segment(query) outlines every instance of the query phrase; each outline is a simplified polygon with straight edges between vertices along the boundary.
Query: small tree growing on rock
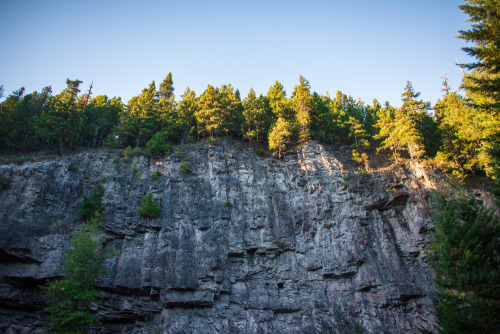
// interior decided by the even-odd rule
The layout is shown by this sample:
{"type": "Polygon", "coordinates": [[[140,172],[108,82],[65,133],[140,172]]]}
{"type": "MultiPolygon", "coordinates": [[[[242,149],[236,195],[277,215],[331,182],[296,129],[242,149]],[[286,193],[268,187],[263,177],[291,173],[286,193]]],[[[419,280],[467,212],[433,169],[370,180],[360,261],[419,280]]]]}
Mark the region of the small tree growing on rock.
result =
{"type": "Polygon", "coordinates": [[[47,313],[51,331],[57,333],[83,333],[89,331],[90,325],[99,323],[99,317],[92,312],[93,304],[99,300],[100,294],[95,288],[97,279],[107,272],[103,266],[104,262],[110,255],[106,252],[101,251],[103,238],[98,237],[99,232],[98,226],[101,215],[97,214],[88,222],[82,224],[71,239],[71,248],[66,251],[63,257],[63,264],[61,271],[65,278],[47,282],[46,286],[42,286],[44,296],[48,305],[43,311],[47,313]]]}
{"type": "Polygon", "coordinates": [[[148,194],[144,199],[138,211],[142,217],[147,218],[154,218],[158,216],[159,214],[160,209],[158,206],[158,202],[153,199],[153,197],[152,193],[148,193],[148,194]]]}

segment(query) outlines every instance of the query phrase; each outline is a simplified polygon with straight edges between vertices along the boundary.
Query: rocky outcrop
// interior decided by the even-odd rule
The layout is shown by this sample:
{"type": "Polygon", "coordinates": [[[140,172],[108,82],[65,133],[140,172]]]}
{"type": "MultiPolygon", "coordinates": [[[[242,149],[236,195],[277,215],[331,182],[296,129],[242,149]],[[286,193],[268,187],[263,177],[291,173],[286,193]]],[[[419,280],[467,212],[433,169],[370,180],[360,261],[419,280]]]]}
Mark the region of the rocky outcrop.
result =
{"type": "Polygon", "coordinates": [[[157,159],[146,156],[118,160],[119,152],[109,151],[85,152],[55,159],[0,166],[1,191],[0,232],[0,331],[8,333],[39,333],[44,323],[43,315],[37,312],[45,305],[37,286],[58,275],[62,252],[69,247],[69,237],[79,223],[77,213],[84,195],[89,194],[95,181],[105,187],[103,229],[107,245],[116,249],[116,255],[106,262],[112,273],[98,284],[104,297],[96,310],[104,322],[95,332],[120,333],[159,332],[174,333],[418,333],[420,329],[434,330],[437,319],[431,302],[432,280],[424,250],[429,225],[428,181],[410,167],[372,170],[367,174],[352,165],[348,151],[323,146],[314,142],[286,155],[282,160],[259,157],[251,149],[226,141],[199,143],[180,148],[180,153],[157,159]],[[160,217],[152,219],[142,219],[136,211],[149,191],[162,207],[160,217]],[[191,173],[183,173],[178,169],[182,162],[188,162],[191,173]],[[150,176],[156,169],[163,174],[157,180],[150,176]]]}

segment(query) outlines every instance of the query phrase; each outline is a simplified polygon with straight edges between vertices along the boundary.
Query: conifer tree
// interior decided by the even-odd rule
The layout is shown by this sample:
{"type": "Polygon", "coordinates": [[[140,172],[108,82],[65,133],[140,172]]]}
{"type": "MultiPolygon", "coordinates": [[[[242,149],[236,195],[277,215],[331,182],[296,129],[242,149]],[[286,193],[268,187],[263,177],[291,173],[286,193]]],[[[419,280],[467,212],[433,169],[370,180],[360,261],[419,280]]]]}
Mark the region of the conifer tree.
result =
{"type": "Polygon", "coordinates": [[[117,97],[110,99],[105,95],[100,95],[90,100],[84,110],[83,143],[89,146],[96,147],[100,147],[116,125],[124,107],[121,98],[117,97]]]}
{"type": "Polygon", "coordinates": [[[299,137],[302,142],[308,142],[311,136],[310,133],[311,113],[312,109],[312,97],[310,91],[310,86],[308,81],[304,77],[300,76],[299,80],[300,84],[295,86],[294,91],[292,95],[292,103],[293,109],[295,113],[295,117],[299,127],[299,137]]]}
{"type": "Polygon", "coordinates": [[[132,97],[129,101],[127,107],[122,114],[121,120],[121,127],[122,133],[125,137],[125,141],[124,145],[129,145],[133,144],[137,147],[144,146],[149,139],[159,130],[157,122],[158,118],[158,101],[155,83],[153,80],[148,88],[144,88],[142,92],[139,96],[132,97]]]}
{"type": "Polygon", "coordinates": [[[288,109],[288,102],[286,98],[286,92],[282,84],[276,80],[274,84],[269,88],[267,95],[268,101],[269,99],[269,104],[276,119],[281,117],[290,121],[290,117],[288,109]]]}
{"type": "Polygon", "coordinates": [[[241,127],[243,121],[242,110],[243,110],[240,98],[234,93],[234,90],[230,83],[227,85],[222,85],[220,89],[220,94],[219,98],[221,110],[221,114],[222,120],[219,128],[224,131],[229,135],[230,131],[234,136],[239,136],[241,127]]]}
{"type": "Polygon", "coordinates": [[[82,115],[83,109],[82,100],[78,100],[79,86],[82,82],[78,80],[72,80],[66,79],[67,88],[59,94],[50,97],[44,106],[40,118],[40,123],[38,135],[47,143],[57,143],[58,153],[62,155],[65,144],[76,145],[80,140],[80,135],[82,128],[82,115]]]}
{"type": "Polygon", "coordinates": [[[383,139],[381,146],[376,150],[385,149],[391,149],[396,160],[399,156],[401,151],[406,150],[412,159],[417,159],[424,155],[424,139],[418,127],[418,123],[429,107],[427,103],[415,99],[420,95],[414,92],[411,84],[409,81],[402,96],[403,104],[401,108],[395,109],[387,105],[385,111],[383,108],[378,115],[377,127],[380,129],[379,134],[374,137],[376,139],[383,139]]]}
{"type": "Polygon", "coordinates": [[[199,130],[207,132],[212,139],[216,132],[223,124],[226,119],[226,115],[222,113],[226,110],[222,108],[220,98],[220,93],[218,88],[214,88],[212,85],[208,85],[204,93],[200,95],[199,99],[197,101],[198,107],[195,113],[199,130]]]}
{"type": "Polygon", "coordinates": [[[462,194],[450,199],[444,193],[436,193],[434,208],[435,229],[432,234],[433,238],[430,244],[432,250],[431,257],[431,263],[437,274],[436,282],[440,290],[438,294],[437,308],[441,333],[500,333],[500,225],[497,216],[489,212],[477,204],[474,198],[468,198],[462,194]]]}
{"type": "Polygon", "coordinates": [[[198,109],[195,92],[191,91],[189,87],[187,87],[184,93],[181,97],[181,101],[179,103],[177,108],[178,118],[178,123],[180,126],[182,133],[184,143],[189,139],[191,140],[195,140],[198,134],[197,125],[197,120],[195,115],[198,109]]]}
{"type": "Polygon", "coordinates": [[[175,98],[174,91],[173,81],[171,72],[169,72],[167,76],[165,78],[160,85],[159,89],[158,94],[160,98],[165,98],[166,100],[170,100],[174,98],[175,98]]]}
{"type": "Polygon", "coordinates": [[[49,282],[42,288],[48,305],[43,311],[48,314],[48,318],[52,332],[59,333],[81,333],[88,332],[90,325],[99,323],[99,318],[92,310],[101,296],[95,287],[98,278],[107,272],[103,265],[109,254],[101,250],[103,241],[99,236],[98,224],[100,216],[95,216],[92,221],[82,224],[71,239],[71,248],[66,251],[63,257],[63,265],[61,269],[64,278],[49,282]]]}
{"type": "Polygon", "coordinates": [[[472,93],[479,93],[487,98],[485,101],[476,101],[475,103],[485,108],[496,107],[496,116],[500,107],[500,28],[500,3],[496,0],[466,0],[464,5],[459,6],[462,11],[470,16],[468,21],[472,22],[472,29],[460,32],[458,37],[474,44],[474,46],[462,48],[468,55],[477,59],[477,62],[464,64],[465,68],[476,70],[477,75],[471,75],[467,76],[468,80],[464,84],[465,89],[472,93]]]}
{"type": "Polygon", "coordinates": [[[442,144],[435,159],[439,166],[447,170],[455,170],[462,171],[466,170],[473,172],[482,168],[480,156],[482,145],[482,134],[484,131],[481,122],[476,121],[477,114],[469,107],[465,98],[455,92],[450,92],[435,104],[436,114],[442,138],[442,144]]]}
{"type": "Polygon", "coordinates": [[[182,136],[181,134],[178,135],[182,130],[180,125],[178,125],[177,118],[178,114],[176,108],[172,74],[170,72],[160,85],[158,92],[158,103],[155,122],[155,131],[159,132],[161,131],[167,133],[169,137],[175,141],[180,141],[182,136]]]}
{"type": "Polygon", "coordinates": [[[274,125],[269,135],[269,149],[273,151],[278,151],[278,157],[281,158],[282,153],[286,151],[287,145],[288,142],[292,133],[291,131],[291,127],[290,123],[285,120],[284,118],[280,117],[274,125]]]}

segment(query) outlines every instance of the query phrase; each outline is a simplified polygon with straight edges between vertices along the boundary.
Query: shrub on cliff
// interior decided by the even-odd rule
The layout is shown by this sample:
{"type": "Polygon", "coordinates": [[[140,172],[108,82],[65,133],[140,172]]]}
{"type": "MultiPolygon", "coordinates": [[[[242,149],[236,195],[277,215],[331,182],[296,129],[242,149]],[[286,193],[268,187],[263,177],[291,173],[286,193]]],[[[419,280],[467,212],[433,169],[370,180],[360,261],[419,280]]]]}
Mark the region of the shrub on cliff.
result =
{"type": "Polygon", "coordinates": [[[180,172],[184,174],[187,174],[192,172],[191,168],[188,166],[188,162],[184,162],[180,164],[179,167],[180,172]]]}
{"type": "Polygon", "coordinates": [[[89,220],[98,214],[100,214],[103,208],[102,203],[102,198],[104,194],[104,189],[102,185],[96,184],[93,189],[89,197],[84,196],[81,208],[78,213],[81,219],[85,221],[89,220]]]}
{"type": "Polygon", "coordinates": [[[435,197],[435,212],[434,217],[436,226],[433,232],[433,238],[430,245],[432,250],[431,263],[438,276],[436,282],[440,290],[437,296],[437,310],[442,333],[499,333],[500,323],[500,224],[496,216],[477,204],[473,198],[469,198],[462,194],[453,198],[447,198],[443,193],[438,193],[435,197]]]}
{"type": "Polygon", "coordinates": [[[163,132],[158,132],[153,135],[153,137],[147,142],[146,146],[149,151],[153,154],[155,155],[168,154],[172,151],[172,146],[166,143],[165,136],[166,138],[167,134],[163,132]]]}
{"type": "Polygon", "coordinates": [[[159,214],[160,209],[158,206],[157,200],[156,202],[153,198],[153,197],[152,193],[148,193],[148,194],[144,199],[138,211],[142,217],[147,218],[153,218],[158,216],[159,214]]]}

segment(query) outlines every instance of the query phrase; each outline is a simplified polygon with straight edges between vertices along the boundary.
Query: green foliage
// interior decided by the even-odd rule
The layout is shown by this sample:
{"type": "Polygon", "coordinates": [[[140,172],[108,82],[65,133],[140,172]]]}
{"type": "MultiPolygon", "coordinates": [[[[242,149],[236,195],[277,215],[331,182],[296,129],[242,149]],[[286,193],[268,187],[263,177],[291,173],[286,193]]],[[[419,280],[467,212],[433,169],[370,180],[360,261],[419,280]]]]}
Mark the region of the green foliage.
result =
{"type": "Polygon", "coordinates": [[[182,151],[179,149],[177,149],[176,153],[174,155],[175,158],[182,159],[184,157],[182,151]]]}
{"type": "MultiPolygon", "coordinates": [[[[102,147],[108,138],[108,144],[113,141],[113,135],[112,131],[119,121],[119,116],[122,112],[124,108],[123,104],[120,98],[107,99],[109,98],[105,95],[101,95],[91,99],[85,106],[85,102],[83,102],[84,106],[83,110],[81,140],[83,145],[87,146],[98,147],[102,147]]],[[[84,98],[88,98],[87,94],[84,98]]]]}
{"type": "Polygon", "coordinates": [[[135,148],[134,150],[131,146],[127,146],[122,153],[123,158],[126,159],[127,159],[136,155],[139,153],[140,153],[140,148],[135,148]]]}
{"type": "Polygon", "coordinates": [[[243,137],[248,139],[250,143],[255,138],[258,143],[265,137],[268,131],[270,122],[272,118],[271,115],[271,111],[268,105],[268,99],[261,95],[257,98],[252,87],[243,103],[243,122],[242,126],[243,130],[243,137]]]}
{"type": "Polygon", "coordinates": [[[117,157],[113,159],[113,163],[119,163],[120,160],[121,159],[117,157]]]}
{"type": "Polygon", "coordinates": [[[43,310],[48,316],[51,332],[58,333],[80,333],[87,332],[90,325],[99,323],[99,317],[92,311],[101,296],[95,288],[97,279],[107,273],[103,265],[105,260],[109,257],[109,253],[101,251],[103,240],[99,235],[98,225],[99,217],[95,216],[92,221],[82,224],[71,239],[71,248],[67,250],[63,256],[63,264],[60,272],[66,277],[48,282],[42,288],[44,297],[48,304],[43,310]]]}
{"type": "Polygon", "coordinates": [[[160,115],[165,112],[164,107],[160,107],[159,101],[154,80],[148,88],[144,88],[141,94],[133,97],[128,101],[126,109],[120,114],[120,134],[125,145],[133,145],[137,147],[144,146],[149,139],[157,132],[161,129],[161,123],[162,121],[160,115]]]}
{"type": "Polygon", "coordinates": [[[63,149],[73,143],[79,143],[81,139],[83,110],[86,99],[79,97],[78,94],[80,91],[79,87],[82,82],[78,80],[73,80],[66,79],[67,88],[57,95],[49,97],[45,104],[39,117],[38,136],[44,141],[49,144],[53,144],[57,145],[59,155],[63,153],[63,149]]]}
{"type": "Polygon", "coordinates": [[[299,80],[300,84],[294,87],[294,91],[292,95],[292,106],[295,113],[295,117],[299,127],[299,137],[302,143],[306,143],[310,138],[310,133],[311,113],[313,105],[313,101],[312,97],[310,93],[310,86],[308,81],[304,77],[300,76],[299,80]]]}
{"type": "Polygon", "coordinates": [[[154,171],[151,176],[154,180],[157,180],[161,175],[162,177],[162,173],[159,171],[154,171]]]}
{"type": "Polygon", "coordinates": [[[84,196],[81,208],[78,213],[81,219],[85,221],[91,220],[94,217],[100,215],[103,209],[102,200],[104,193],[104,189],[102,185],[96,184],[93,189],[89,197],[84,196]]]}
{"type": "Polygon", "coordinates": [[[269,89],[267,94],[267,98],[269,102],[270,107],[275,117],[275,119],[279,118],[283,118],[289,120],[291,119],[290,114],[290,109],[288,104],[288,100],[286,98],[286,93],[282,84],[276,80],[274,84],[269,89]]]}
{"type": "Polygon", "coordinates": [[[135,176],[136,179],[140,179],[142,176],[142,172],[137,172],[135,176]]]}
{"type": "Polygon", "coordinates": [[[272,129],[269,135],[269,149],[273,151],[278,151],[278,157],[281,158],[281,154],[286,151],[287,145],[291,135],[291,125],[284,118],[280,117],[272,129]]]}
{"type": "Polygon", "coordinates": [[[393,156],[397,159],[402,151],[407,151],[412,159],[417,159],[423,156],[425,147],[420,124],[423,118],[427,117],[426,113],[429,107],[429,103],[416,99],[421,93],[415,93],[410,82],[407,82],[407,85],[402,95],[403,106],[397,110],[389,106],[384,109],[379,110],[377,126],[381,132],[373,138],[378,139],[383,139],[380,147],[376,150],[389,149],[393,152],[393,156]]]}
{"type": "Polygon", "coordinates": [[[354,161],[358,164],[360,164],[364,162],[366,164],[368,161],[368,155],[365,153],[360,154],[357,150],[353,149],[352,152],[352,157],[353,161],[354,161]]]}
{"type": "Polygon", "coordinates": [[[259,147],[259,148],[256,149],[255,152],[257,155],[262,156],[265,154],[265,150],[264,149],[259,147]]]}
{"type": "Polygon", "coordinates": [[[158,202],[153,199],[153,197],[152,193],[148,193],[146,197],[144,199],[138,211],[143,218],[154,218],[158,216],[159,216],[160,209],[158,206],[158,202]]]}
{"type": "Polygon", "coordinates": [[[132,164],[132,168],[134,171],[138,171],[138,165],[137,161],[133,161],[132,164]]]}
{"type": "Polygon", "coordinates": [[[465,64],[466,68],[475,70],[464,83],[465,88],[469,93],[483,95],[486,99],[474,102],[483,108],[490,109],[495,108],[497,116],[500,105],[500,28],[500,13],[498,0],[466,0],[464,5],[459,6],[464,13],[469,15],[469,21],[472,22],[470,30],[465,31],[461,31],[458,37],[474,44],[474,46],[462,48],[470,56],[476,58],[476,62],[465,64]],[[479,73],[483,75],[475,75],[479,73]]]}
{"type": "Polygon", "coordinates": [[[437,274],[438,278],[436,282],[440,289],[436,306],[442,333],[499,333],[500,323],[500,225],[497,217],[476,203],[474,199],[461,194],[449,199],[443,192],[438,192],[435,197],[434,207],[435,211],[434,217],[436,226],[432,234],[432,239],[430,246],[432,250],[431,263],[437,274]]]}
{"type": "Polygon", "coordinates": [[[229,199],[225,201],[225,206],[228,207],[232,205],[231,201],[229,199]]]}
{"type": "Polygon", "coordinates": [[[155,155],[168,154],[172,151],[172,147],[168,144],[166,142],[165,138],[167,134],[163,132],[158,132],[147,142],[146,146],[149,151],[155,155]]]}
{"type": "Polygon", "coordinates": [[[368,176],[368,172],[364,170],[362,170],[361,173],[361,175],[365,177],[368,176]]]}
{"type": "Polygon", "coordinates": [[[191,173],[192,171],[188,164],[188,162],[183,162],[179,165],[179,169],[181,173],[186,174],[191,173]]]}
{"type": "Polygon", "coordinates": [[[68,167],[68,171],[78,171],[79,167],[75,165],[71,165],[68,167]]]}

